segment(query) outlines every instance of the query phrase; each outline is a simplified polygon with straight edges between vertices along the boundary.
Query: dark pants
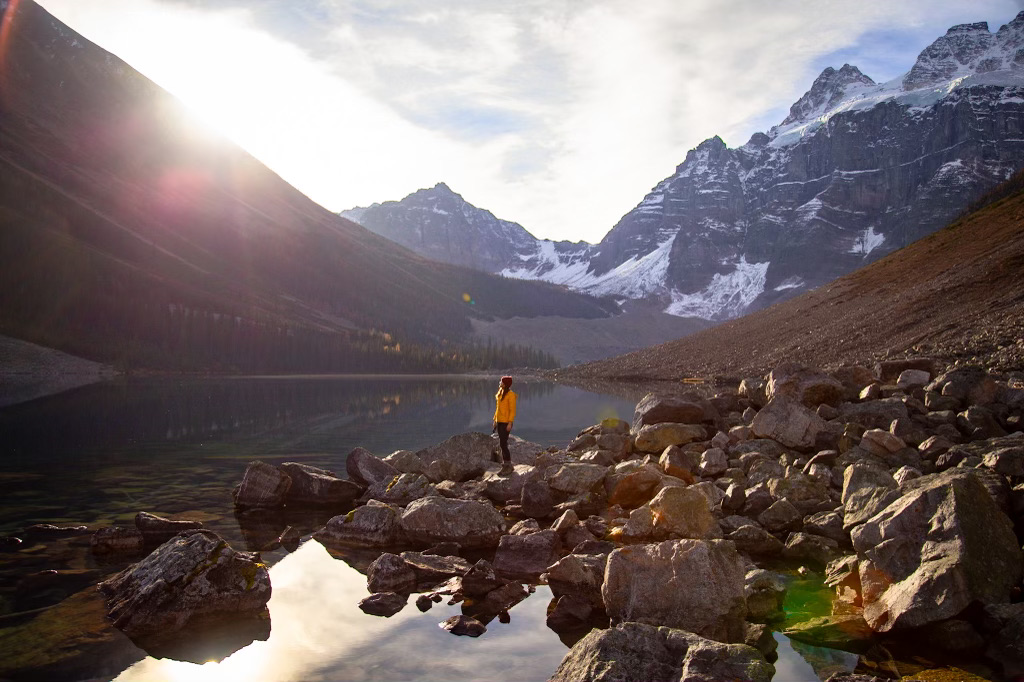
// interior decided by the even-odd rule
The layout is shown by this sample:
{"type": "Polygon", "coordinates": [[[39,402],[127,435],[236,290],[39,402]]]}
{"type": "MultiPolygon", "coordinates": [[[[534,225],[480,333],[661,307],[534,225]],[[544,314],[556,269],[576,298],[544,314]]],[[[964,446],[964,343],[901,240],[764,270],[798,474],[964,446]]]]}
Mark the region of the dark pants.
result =
{"type": "Polygon", "coordinates": [[[508,447],[509,429],[509,424],[504,422],[497,422],[496,427],[499,438],[499,442],[502,455],[502,459],[503,463],[510,463],[511,459],[510,452],[508,447]]]}

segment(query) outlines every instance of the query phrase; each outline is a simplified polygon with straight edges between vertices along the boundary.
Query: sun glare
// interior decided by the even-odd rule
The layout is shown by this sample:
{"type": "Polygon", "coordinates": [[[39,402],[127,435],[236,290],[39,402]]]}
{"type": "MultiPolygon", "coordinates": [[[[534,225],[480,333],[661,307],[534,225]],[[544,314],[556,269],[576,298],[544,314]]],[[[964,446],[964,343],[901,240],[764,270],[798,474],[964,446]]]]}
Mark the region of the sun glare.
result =
{"type": "MultiPolygon", "coordinates": [[[[180,99],[198,121],[233,140],[310,197],[333,210],[365,205],[432,185],[442,179],[483,178],[496,153],[485,146],[473,148],[418,127],[371,98],[294,45],[278,39],[255,25],[248,10],[199,10],[152,0],[94,0],[88,10],[77,0],[41,0],[47,9],[114,54],[129,56],[128,63],[180,99]]],[[[493,151],[506,142],[488,143],[493,151]]]]}

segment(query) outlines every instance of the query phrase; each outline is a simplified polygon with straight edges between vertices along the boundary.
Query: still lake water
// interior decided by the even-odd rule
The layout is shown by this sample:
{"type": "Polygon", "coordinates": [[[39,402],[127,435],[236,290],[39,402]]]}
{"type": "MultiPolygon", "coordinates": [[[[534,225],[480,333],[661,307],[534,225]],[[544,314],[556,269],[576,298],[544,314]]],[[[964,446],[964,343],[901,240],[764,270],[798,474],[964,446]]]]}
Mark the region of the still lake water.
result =
{"type": "MultiPolygon", "coordinates": [[[[307,536],[327,520],[310,514],[280,518],[280,528],[251,527],[234,514],[230,493],[253,458],[275,463],[294,460],[344,473],[345,455],[358,445],[382,456],[399,449],[417,450],[467,431],[490,431],[495,380],[469,377],[296,377],[288,378],[167,379],[99,384],[0,410],[0,536],[17,534],[33,523],[103,525],[130,524],[140,509],[163,515],[187,512],[240,549],[260,549],[288,522],[307,536]]],[[[266,642],[256,641],[220,662],[202,665],[134,655],[135,662],[115,676],[120,681],[225,680],[547,680],[568,649],[544,623],[551,592],[545,586],[511,610],[511,624],[492,621],[481,638],[454,637],[436,625],[460,609],[443,603],[422,614],[411,604],[389,619],[366,616],[356,606],[366,593],[365,575],[310,540],[290,555],[284,548],[262,554],[272,567],[271,636],[266,642]]],[[[532,380],[516,382],[520,400],[514,435],[545,445],[564,446],[582,429],[610,416],[631,420],[635,401],[532,380]]],[[[827,672],[852,668],[857,657],[825,650],[797,652],[782,636],[776,680],[824,680],[821,659],[832,659],[827,672]]],[[[12,582],[17,558],[9,554],[2,580],[12,582]]]]}

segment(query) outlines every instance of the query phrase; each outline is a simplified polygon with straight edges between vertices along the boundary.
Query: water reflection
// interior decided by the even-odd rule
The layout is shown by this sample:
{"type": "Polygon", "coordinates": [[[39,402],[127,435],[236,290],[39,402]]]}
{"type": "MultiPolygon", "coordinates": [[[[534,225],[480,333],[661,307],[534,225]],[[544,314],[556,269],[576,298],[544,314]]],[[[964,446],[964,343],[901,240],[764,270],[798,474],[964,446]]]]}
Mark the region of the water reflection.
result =
{"type": "Polygon", "coordinates": [[[510,610],[511,622],[506,625],[492,620],[485,635],[475,638],[452,636],[436,624],[461,612],[459,605],[439,604],[426,613],[418,612],[411,600],[405,609],[391,618],[366,617],[356,606],[366,594],[366,577],[344,562],[333,558],[318,542],[310,540],[270,569],[274,593],[269,604],[273,625],[269,640],[251,644],[218,663],[194,664],[150,657],[135,664],[115,679],[119,682],[176,682],[180,680],[270,682],[333,680],[464,680],[515,681],[547,680],[563,658],[566,650],[544,625],[550,593],[545,587],[510,610]]]}
{"type": "MultiPolygon", "coordinates": [[[[489,378],[457,377],[310,377],[288,378],[167,379],[91,386],[0,410],[0,535],[16,533],[21,527],[39,522],[111,525],[128,521],[141,509],[164,514],[199,512],[209,527],[221,533],[232,543],[243,542],[231,512],[230,490],[238,483],[247,461],[257,458],[276,463],[294,459],[343,473],[346,454],[359,445],[383,456],[399,449],[417,450],[466,431],[490,431],[495,381],[489,378]]],[[[631,417],[633,403],[531,379],[515,383],[520,399],[516,435],[547,445],[564,446],[577,432],[608,414],[631,417]]]]}

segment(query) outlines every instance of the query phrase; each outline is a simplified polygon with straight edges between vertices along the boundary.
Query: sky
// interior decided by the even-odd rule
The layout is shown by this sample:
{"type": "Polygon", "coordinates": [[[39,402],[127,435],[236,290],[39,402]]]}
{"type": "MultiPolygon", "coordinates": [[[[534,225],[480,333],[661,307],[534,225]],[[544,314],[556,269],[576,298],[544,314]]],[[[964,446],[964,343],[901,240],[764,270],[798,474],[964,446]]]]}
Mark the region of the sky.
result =
{"type": "Polygon", "coordinates": [[[717,134],[732,148],[779,123],[824,67],[852,63],[879,83],[908,72],[920,51],[954,24],[987,21],[993,31],[1024,9],[1024,0],[771,0],[305,0],[38,0],[47,10],[181,99],[198,120],[231,138],[312,199],[334,211],[400,198],[443,181],[472,204],[522,225],[539,238],[597,242],[700,142],[717,134]]]}

